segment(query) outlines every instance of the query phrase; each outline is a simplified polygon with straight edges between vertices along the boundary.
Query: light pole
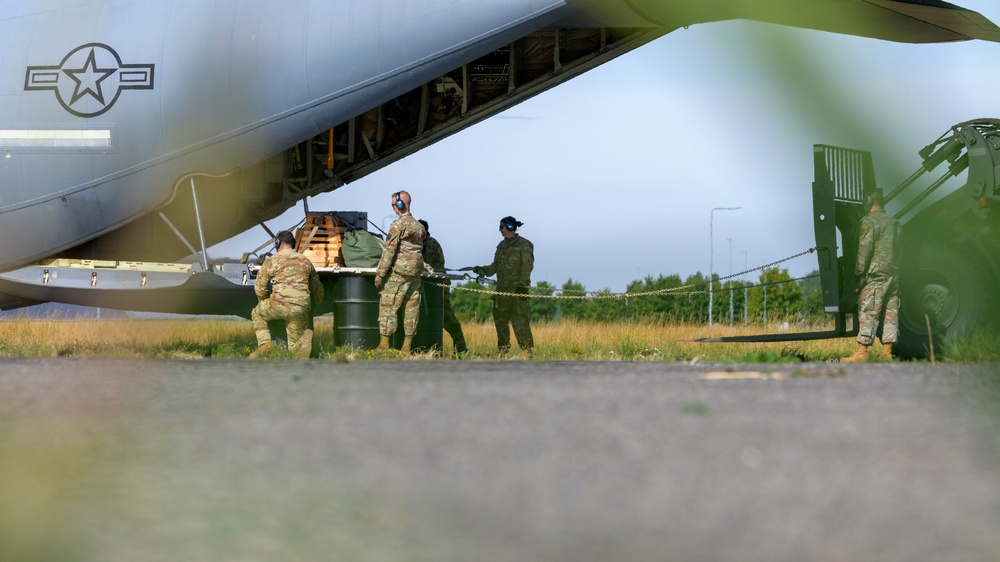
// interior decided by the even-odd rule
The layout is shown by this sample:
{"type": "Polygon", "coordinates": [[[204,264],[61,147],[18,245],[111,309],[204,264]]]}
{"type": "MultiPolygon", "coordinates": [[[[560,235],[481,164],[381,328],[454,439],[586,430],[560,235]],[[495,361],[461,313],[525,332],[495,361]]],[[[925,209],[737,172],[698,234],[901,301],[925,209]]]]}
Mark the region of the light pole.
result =
{"type": "Polygon", "coordinates": [[[734,306],[733,299],[733,293],[731,284],[732,282],[732,237],[727,237],[729,244],[729,277],[728,281],[729,291],[729,326],[733,325],[734,306]]]}
{"type": "Polygon", "coordinates": [[[713,231],[714,211],[732,211],[741,209],[741,207],[718,207],[712,209],[710,213],[710,260],[709,283],[709,327],[712,327],[713,323],[713,303],[714,267],[714,250],[713,231]]]}
{"type": "MultiPolygon", "coordinates": [[[[748,289],[746,281],[744,279],[744,325],[748,327],[748,289]]],[[[746,272],[747,270],[747,251],[744,250],[744,266],[743,271],[746,272]]]]}
{"type": "Polygon", "coordinates": [[[762,268],[762,277],[763,299],[763,326],[766,330],[767,324],[767,283],[766,270],[762,268]]]}

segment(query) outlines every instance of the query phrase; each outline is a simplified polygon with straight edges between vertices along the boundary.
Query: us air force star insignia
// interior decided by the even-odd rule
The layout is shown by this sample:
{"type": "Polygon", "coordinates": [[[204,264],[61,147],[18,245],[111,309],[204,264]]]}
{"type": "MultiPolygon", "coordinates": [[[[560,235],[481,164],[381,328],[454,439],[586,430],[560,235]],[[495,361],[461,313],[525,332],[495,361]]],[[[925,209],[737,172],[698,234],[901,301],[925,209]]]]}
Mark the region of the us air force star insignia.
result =
{"type": "Polygon", "coordinates": [[[53,90],[59,102],[68,112],[79,117],[90,118],[106,113],[115,104],[123,90],[152,90],[154,83],[154,64],[123,64],[118,54],[109,46],[99,43],[90,43],[76,48],[66,56],[58,66],[34,66],[26,68],[25,91],[53,90]]]}

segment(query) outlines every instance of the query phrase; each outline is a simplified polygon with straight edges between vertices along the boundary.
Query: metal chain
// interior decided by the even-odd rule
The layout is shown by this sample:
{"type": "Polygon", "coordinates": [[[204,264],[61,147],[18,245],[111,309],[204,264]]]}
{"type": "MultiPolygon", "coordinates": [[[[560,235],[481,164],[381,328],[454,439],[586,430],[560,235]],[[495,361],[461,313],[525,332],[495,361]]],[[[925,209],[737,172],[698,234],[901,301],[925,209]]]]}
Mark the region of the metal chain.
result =
{"type": "MultiPolygon", "coordinates": [[[[424,281],[428,283],[442,288],[453,288],[457,290],[491,295],[549,299],[583,300],[588,298],[599,299],[629,298],[667,294],[690,295],[707,293],[707,290],[693,291],[685,291],[683,290],[707,285],[716,280],[712,280],[680,286],[643,292],[631,292],[617,293],[601,291],[583,291],[580,295],[529,294],[505,292],[460,286],[454,286],[424,281]]],[[[754,272],[771,268],[777,265],[815,252],[817,248],[813,247],[802,252],[761,266],[718,278],[720,282],[754,272]]],[[[818,277],[816,274],[787,280],[752,285],[746,286],[749,288],[780,284],[818,277]]],[[[536,286],[531,288],[537,290],[550,290],[554,292],[561,290],[554,287],[540,287],[536,286]]]]}

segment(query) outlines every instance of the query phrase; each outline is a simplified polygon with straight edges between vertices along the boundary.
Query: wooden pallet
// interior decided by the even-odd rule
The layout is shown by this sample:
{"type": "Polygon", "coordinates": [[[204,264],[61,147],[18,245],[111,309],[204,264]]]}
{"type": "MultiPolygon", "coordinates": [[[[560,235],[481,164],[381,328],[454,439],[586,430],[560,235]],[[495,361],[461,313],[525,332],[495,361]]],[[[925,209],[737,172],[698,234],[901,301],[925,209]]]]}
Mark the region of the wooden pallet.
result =
{"type": "Polygon", "coordinates": [[[308,215],[302,228],[296,229],[296,248],[298,252],[309,258],[315,267],[324,267],[343,266],[345,262],[342,251],[342,236],[348,230],[345,222],[333,215],[317,213],[308,215]]]}

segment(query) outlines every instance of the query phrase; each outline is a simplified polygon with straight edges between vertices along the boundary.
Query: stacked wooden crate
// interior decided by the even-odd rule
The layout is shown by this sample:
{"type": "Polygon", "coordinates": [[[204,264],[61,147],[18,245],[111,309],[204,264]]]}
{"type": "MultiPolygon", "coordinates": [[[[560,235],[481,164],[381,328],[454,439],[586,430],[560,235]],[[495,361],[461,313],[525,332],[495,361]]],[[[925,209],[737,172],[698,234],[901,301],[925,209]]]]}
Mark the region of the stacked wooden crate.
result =
{"type": "Polygon", "coordinates": [[[342,238],[348,227],[344,221],[332,214],[326,213],[309,213],[302,228],[296,229],[296,247],[297,251],[307,257],[315,267],[331,267],[344,265],[344,259],[342,251],[342,238]]]}

